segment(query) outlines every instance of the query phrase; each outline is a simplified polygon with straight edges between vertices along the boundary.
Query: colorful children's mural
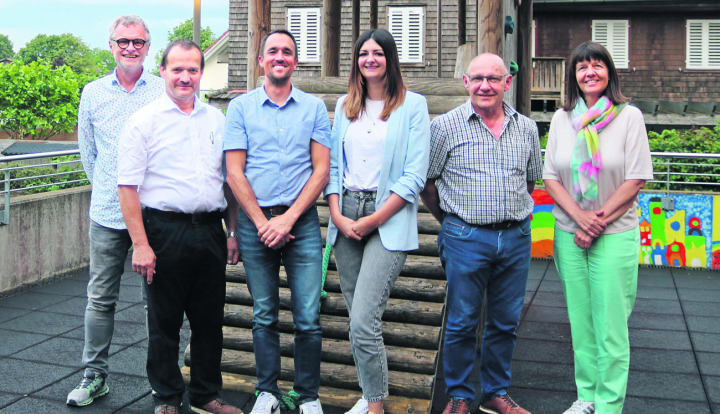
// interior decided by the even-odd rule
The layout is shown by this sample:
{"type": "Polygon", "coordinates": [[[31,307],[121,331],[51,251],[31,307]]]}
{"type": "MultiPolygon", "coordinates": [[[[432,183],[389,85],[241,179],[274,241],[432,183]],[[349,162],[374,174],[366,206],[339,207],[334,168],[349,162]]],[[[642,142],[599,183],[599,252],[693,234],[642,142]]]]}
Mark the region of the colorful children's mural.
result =
{"type": "MultiPolygon", "coordinates": [[[[675,209],[671,211],[664,211],[661,204],[664,194],[640,193],[638,210],[641,237],[639,261],[641,264],[698,267],[720,269],[720,195],[672,194],[675,209]],[[717,219],[718,225],[713,226],[713,218],[717,219]]],[[[535,190],[532,195],[536,205],[532,214],[532,257],[552,257],[552,245],[554,233],[554,218],[552,214],[554,203],[545,190],[535,190]]]]}

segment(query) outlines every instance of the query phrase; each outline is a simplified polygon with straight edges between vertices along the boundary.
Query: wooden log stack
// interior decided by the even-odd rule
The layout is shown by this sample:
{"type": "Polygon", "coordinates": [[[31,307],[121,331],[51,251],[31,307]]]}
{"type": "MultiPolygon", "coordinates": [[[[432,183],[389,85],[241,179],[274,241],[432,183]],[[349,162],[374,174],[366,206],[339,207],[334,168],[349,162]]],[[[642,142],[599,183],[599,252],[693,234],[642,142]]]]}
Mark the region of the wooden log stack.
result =
{"type": "MultiPolygon", "coordinates": [[[[390,296],[383,318],[383,328],[388,360],[390,397],[384,402],[387,414],[427,413],[431,408],[443,328],[446,281],[437,253],[436,236],[440,229],[439,224],[422,205],[418,220],[421,247],[410,254],[390,296]]],[[[320,399],[324,405],[351,408],[361,395],[348,336],[349,320],[334,261],[331,256],[325,286],[327,297],[322,301],[321,316],[323,336],[320,399]]],[[[256,381],[252,337],[253,300],[247,287],[244,267],[240,264],[228,267],[222,364],[224,389],[254,393],[256,381]]],[[[293,323],[290,307],[291,294],[288,288],[286,274],[281,267],[279,327],[281,348],[281,389],[285,394],[292,389],[293,372],[293,323]]],[[[329,209],[324,201],[317,201],[324,238],[329,220],[329,209]]],[[[185,354],[186,365],[181,371],[189,379],[189,346],[185,354]]]]}
{"type": "MultiPolygon", "coordinates": [[[[468,96],[461,79],[433,78],[422,79],[418,78],[404,78],[407,89],[421,94],[426,98],[431,118],[449,111],[467,101],[468,96]]],[[[342,95],[347,94],[348,86],[348,81],[346,77],[327,77],[313,78],[293,77],[292,82],[295,87],[321,98],[324,102],[332,119],[337,101],[342,95]]],[[[227,108],[229,100],[245,91],[221,91],[207,96],[212,105],[222,108],[227,108]]],[[[260,77],[256,84],[261,85],[264,81],[264,77],[260,77]]]]}

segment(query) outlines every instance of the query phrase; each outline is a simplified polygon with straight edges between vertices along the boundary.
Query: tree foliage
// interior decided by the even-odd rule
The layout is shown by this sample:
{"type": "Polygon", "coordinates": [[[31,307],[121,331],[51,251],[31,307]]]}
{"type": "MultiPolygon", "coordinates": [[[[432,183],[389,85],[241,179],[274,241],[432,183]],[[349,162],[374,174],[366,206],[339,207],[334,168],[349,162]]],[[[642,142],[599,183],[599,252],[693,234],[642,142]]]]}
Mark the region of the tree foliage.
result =
{"type": "Polygon", "coordinates": [[[75,73],[80,74],[88,75],[97,77],[99,70],[96,65],[93,51],[78,37],[68,33],[60,35],[50,35],[40,34],[34,38],[18,51],[16,58],[26,64],[35,62],[56,67],[63,66],[69,66],[75,73]]]}
{"type": "Polygon", "coordinates": [[[29,137],[45,139],[62,132],[72,132],[77,120],[77,115],[80,93],[80,86],[84,76],[75,74],[68,66],[61,66],[54,69],[49,65],[43,65],[36,61],[26,65],[19,61],[0,66],[0,127],[4,128],[14,140],[29,137]]]}
{"type": "MultiPolygon", "coordinates": [[[[193,40],[193,20],[189,19],[168,32],[168,44],[175,40],[184,39],[193,40]]],[[[215,35],[209,27],[202,29],[200,34],[201,38],[200,46],[203,51],[210,47],[215,40],[217,39],[215,35]]],[[[156,53],[156,59],[157,65],[156,74],[159,74],[160,63],[166,46],[165,46],[156,53]]]]}
{"type": "MultiPolygon", "coordinates": [[[[172,29],[168,34],[168,43],[180,39],[184,39],[193,40],[193,19],[189,19],[180,25],[172,29]]],[[[207,49],[216,39],[215,35],[209,27],[207,27],[201,30],[201,41],[200,46],[203,51],[207,49]]]]}
{"type": "Polygon", "coordinates": [[[8,35],[0,34],[0,59],[9,57],[12,58],[15,54],[13,50],[13,43],[9,40],[8,35]]]}

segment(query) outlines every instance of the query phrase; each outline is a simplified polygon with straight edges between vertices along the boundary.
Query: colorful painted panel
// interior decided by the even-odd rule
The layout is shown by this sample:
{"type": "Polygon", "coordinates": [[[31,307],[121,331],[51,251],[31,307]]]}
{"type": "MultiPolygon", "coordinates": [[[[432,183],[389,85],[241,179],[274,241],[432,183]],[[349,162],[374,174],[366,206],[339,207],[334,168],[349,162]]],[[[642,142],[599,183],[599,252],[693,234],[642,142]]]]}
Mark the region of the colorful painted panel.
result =
{"type": "MultiPolygon", "coordinates": [[[[640,222],[641,241],[639,262],[642,264],[713,268],[720,269],[720,195],[672,194],[675,210],[665,212],[661,207],[664,194],[640,193],[638,213],[640,222]],[[713,219],[717,219],[718,225],[713,227],[713,219]]],[[[554,232],[554,218],[551,213],[554,203],[545,190],[535,190],[532,195],[536,205],[532,214],[532,257],[551,257],[554,232]]]]}

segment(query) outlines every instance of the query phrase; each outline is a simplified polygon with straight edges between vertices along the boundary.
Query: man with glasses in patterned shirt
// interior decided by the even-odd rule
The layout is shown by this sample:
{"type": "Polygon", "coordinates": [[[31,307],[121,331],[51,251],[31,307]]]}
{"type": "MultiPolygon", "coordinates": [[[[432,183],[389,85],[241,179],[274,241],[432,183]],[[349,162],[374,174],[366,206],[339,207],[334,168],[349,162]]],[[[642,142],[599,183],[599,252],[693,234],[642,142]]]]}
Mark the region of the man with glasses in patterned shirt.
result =
{"type": "Polygon", "coordinates": [[[144,21],[136,15],[123,15],[115,19],[110,27],[109,46],[117,65],[115,71],[85,86],[81,98],[78,116],[78,139],[83,165],[92,186],[90,213],[90,279],[87,289],[88,300],[85,315],[85,339],[82,357],[84,372],[80,385],[69,393],[66,404],[73,406],[86,406],[110,391],[106,381],[108,373],[108,354],[114,328],[114,314],[119,294],[120,280],[131,242],[120,207],[117,189],[117,139],[127,119],[140,108],[160,97],[165,89],[164,80],[145,71],[143,66],[150,44],[150,33],[144,21]]]}
{"type": "Polygon", "coordinates": [[[470,377],[475,362],[477,342],[476,331],[481,315],[483,296],[486,292],[486,320],[481,349],[481,370],[482,388],[480,412],[499,414],[525,414],[529,412],[513,401],[507,393],[511,380],[510,368],[515,344],[516,333],[523,305],[530,262],[531,234],[529,215],[533,208],[532,192],[536,181],[541,177],[542,162],[537,127],[533,121],[517,112],[502,100],[513,80],[500,56],[487,53],[474,58],[462,80],[470,96],[468,102],[433,120],[431,127],[431,153],[427,184],[421,195],[425,204],[442,226],[438,239],[439,253],[448,278],[447,300],[448,318],[444,346],[444,371],[449,401],[443,414],[467,414],[475,393],[470,377]]]}

